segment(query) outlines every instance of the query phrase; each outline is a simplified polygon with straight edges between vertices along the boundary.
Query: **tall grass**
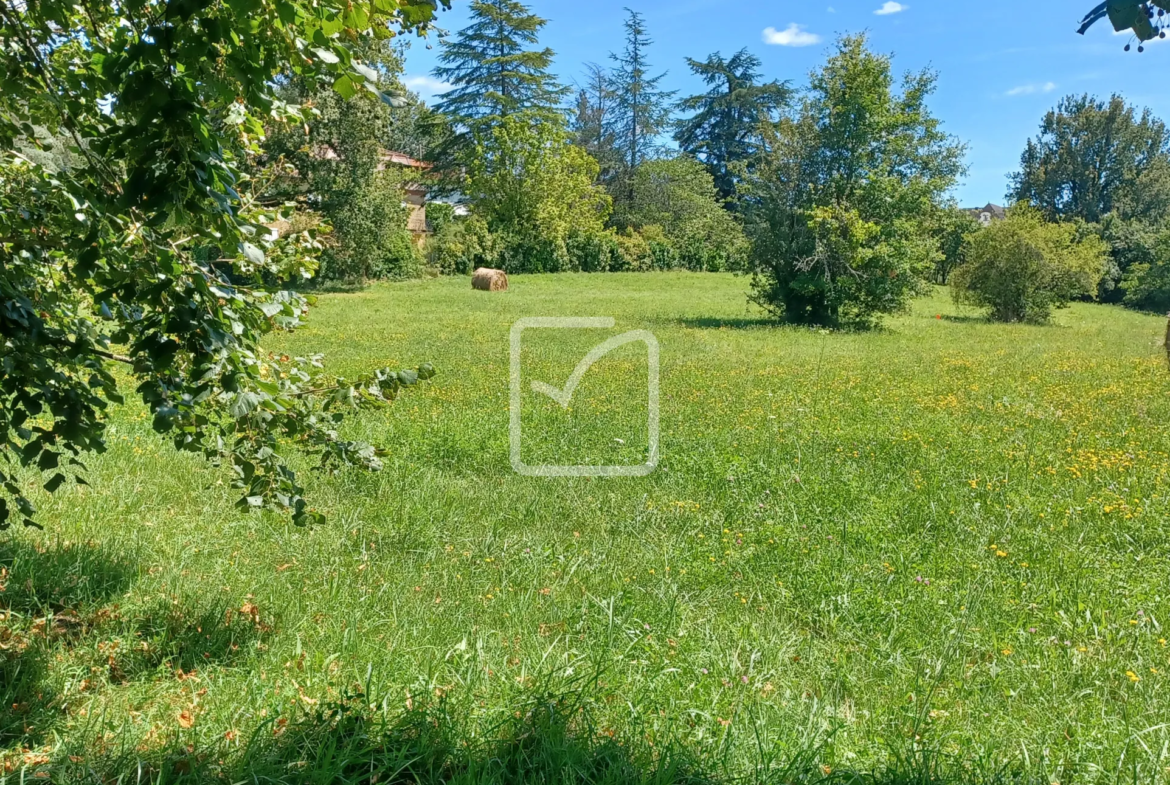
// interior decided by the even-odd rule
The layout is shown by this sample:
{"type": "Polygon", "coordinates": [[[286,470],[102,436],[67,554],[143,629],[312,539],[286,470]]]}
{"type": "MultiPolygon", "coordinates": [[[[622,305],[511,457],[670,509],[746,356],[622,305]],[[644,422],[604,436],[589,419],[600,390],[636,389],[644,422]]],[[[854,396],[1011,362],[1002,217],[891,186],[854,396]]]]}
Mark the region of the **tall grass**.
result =
{"type": "MultiPolygon", "coordinates": [[[[315,531],[235,510],[223,474],[161,443],[138,408],[119,411],[110,452],[93,462],[92,484],[38,499],[46,531],[11,531],[0,538],[0,731],[5,777],[104,782],[1053,783],[1170,781],[1167,726],[1170,400],[1158,319],[1097,305],[1075,305],[1049,327],[993,325],[957,311],[943,291],[872,333],[835,333],[769,325],[745,307],[745,281],[722,275],[659,274],[622,276],[516,276],[508,294],[473,293],[463,280],[412,282],[325,296],[306,330],[272,342],[272,351],[321,352],[342,373],[378,365],[435,362],[441,376],[347,430],[391,447],[383,473],[311,477],[313,499],[331,521],[315,531]],[[520,316],[615,316],[618,330],[651,329],[662,346],[662,465],[647,479],[554,479],[517,477],[508,462],[508,328],[520,316]]],[[[568,411],[530,391],[522,398],[526,459],[602,463],[645,459],[645,355],[631,344],[588,372],[568,411]]],[[[524,378],[559,385],[606,332],[526,336],[524,378]]]]}

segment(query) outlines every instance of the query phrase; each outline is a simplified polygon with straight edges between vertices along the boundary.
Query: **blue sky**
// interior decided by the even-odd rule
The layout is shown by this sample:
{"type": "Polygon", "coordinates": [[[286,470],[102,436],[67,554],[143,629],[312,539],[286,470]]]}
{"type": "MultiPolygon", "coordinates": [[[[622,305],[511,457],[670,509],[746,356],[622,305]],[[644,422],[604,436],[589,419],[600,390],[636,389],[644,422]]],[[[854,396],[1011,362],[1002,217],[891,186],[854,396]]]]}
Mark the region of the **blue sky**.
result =
{"type": "MultiPolygon", "coordinates": [[[[875,49],[893,54],[897,73],[931,67],[939,73],[938,90],[930,106],[948,131],[968,143],[970,173],[955,194],[965,207],[1004,201],[1008,174],[1016,168],[1025,140],[1035,133],[1042,116],[1062,95],[1086,93],[1106,96],[1114,92],[1170,121],[1170,95],[1161,88],[1170,65],[1170,42],[1151,44],[1144,54],[1122,51],[1130,37],[1115,35],[1106,21],[1081,38],[1074,30],[1096,0],[986,0],[961,6],[956,0],[827,0],[815,3],[714,0],[530,0],[534,12],[549,20],[541,40],[558,54],[553,68],[566,83],[580,80],[583,62],[607,63],[609,52],[621,49],[623,7],[630,6],[644,14],[654,44],[650,57],[657,71],[668,71],[664,85],[687,96],[700,88],[683,61],[686,56],[702,59],[715,50],[728,55],[745,46],[762,59],[767,78],[787,79],[802,87],[839,33],[868,31],[875,49]]],[[[414,40],[406,59],[407,83],[428,99],[436,88],[430,72],[436,63],[437,44],[429,51],[423,41],[414,40]]],[[[440,27],[453,33],[467,24],[468,0],[453,0],[453,10],[441,14],[440,27]]]]}

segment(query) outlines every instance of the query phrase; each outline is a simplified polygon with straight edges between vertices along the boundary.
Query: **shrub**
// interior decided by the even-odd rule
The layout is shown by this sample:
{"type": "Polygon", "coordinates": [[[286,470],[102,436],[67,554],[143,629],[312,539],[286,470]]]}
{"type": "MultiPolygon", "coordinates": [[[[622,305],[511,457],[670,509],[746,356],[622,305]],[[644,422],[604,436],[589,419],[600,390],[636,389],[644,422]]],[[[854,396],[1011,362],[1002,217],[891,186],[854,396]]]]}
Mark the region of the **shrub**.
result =
{"type": "Polygon", "coordinates": [[[381,172],[363,182],[357,183],[342,196],[336,196],[324,211],[333,226],[335,242],[322,254],[320,277],[331,280],[393,278],[407,277],[418,272],[420,261],[413,248],[410,234],[406,227],[408,214],[402,203],[401,177],[397,173],[381,172]]]}
{"type": "Polygon", "coordinates": [[[455,209],[454,205],[441,202],[428,202],[426,208],[427,221],[430,230],[433,234],[437,234],[443,231],[443,229],[456,220],[455,209]]]}
{"type": "Polygon", "coordinates": [[[621,247],[613,230],[597,230],[583,231],[579,230],[571,233],[566,242],[566,249],[572,270],[583,272],[606,272],[621,268],[621,247]]]}
{"type": "Polygon", "coordinates": [[[1160,253],[1160,245],[1165,229],[1159,225],[1136,220],[1124,220],[1114,215],[1108,215],[1098,224],[1087,224],[1086,228],[1097,233],[1108,246],[1110,255],[1106,271],[1099,288],[1099,298],[1105,302],[1124,302],[1132,307],[1145,308],[1141,303],[1143,295],[1131,297],[1128,291],[1134,288],[1137,281],[1157,264],[1164,251],[1160,253]]]}
{"type": "Polygon", "coordinates": [[[529,232],[520,233],[504,232],[497,235],[498,239],[499,251],[497,266],[510,273],[552,273],[569,271],[571,267],[565,243],[561,238],[532,236],[529,232]]]}
{"type": "Polygon", "coordinates": [[[633,177],[633,200],[619,220],[626,227],[642,233],[650,244],[653,269],[674,269],[707,270],[742,269],[747,256],[748,244],[742,228],[737,221],[722,205],[711,174],[700,162],[688,156],[649,161],[638,167],[633,177]]]}
{"type": "Polygon", "coordinates": [[[1170,311],[1170,228],[1161,233],[1156,241],[1151,244],[1149,262],[1131,264],[1120,285],[1126,306],[1141,310],[1165,312],[1170,311]]]}
{"type": "Polygon", "coordinates": [[[643,235],[628,228],[623,232],[615,235],[618,251],[617,265],[613,269],[620,271],[646,271],[653,268],[653,252],[650,244],[643,235]]]}
{"type": "Polygon", "coordinates": [[[483,220],[475,216],[471,216],[453,220],[436,233],[427,244],[427,255],[430,266],[443,274],[467,275],[478,267],[497,267],[500,255],[498,239],[491,233],[483,220]]]}
{"type": "Polygon", "coordinates": [[[965,262],[951,275],[955,301],[987,308],[996,321],[1042,323],[1048,321],[1054,308],[1064,307],[1074,298],[1095,296],[1105,265],[1107,245],[1092,234],[1079,239],[1077,226],[1067,223],[1049,223],[1035,210],[1023,206],[1011,209],[1006,220],[996,223],[971,237],[964,249],[965,262]]]}
{"type": "Polygon", "coordinates": [[[574,232],[601,231],[611,208],[609,197],[594,182],[598,174],[598,165],[586,152],[570,143],[564,130],[551,123],[535,123],[520,117],[507,117],[494,124],[475,128],[475,156],[469,161],[463,190],[474,210],[500,238],[500,267],[510,272],[554,272],[572,268],[565,244],[574,232]]]}
{"type": "Polygon", "coordinates": [[[928,229],[931,235],[938,244],[940,255],[934,266],[932,277],[934,283],[945,285],[949,282],[950,275],[963,261],[963,250],[968,238],[982,228],[980,222],[968,212],[952,205],[949,205],[935,211],[928,220],[928,229]]]}

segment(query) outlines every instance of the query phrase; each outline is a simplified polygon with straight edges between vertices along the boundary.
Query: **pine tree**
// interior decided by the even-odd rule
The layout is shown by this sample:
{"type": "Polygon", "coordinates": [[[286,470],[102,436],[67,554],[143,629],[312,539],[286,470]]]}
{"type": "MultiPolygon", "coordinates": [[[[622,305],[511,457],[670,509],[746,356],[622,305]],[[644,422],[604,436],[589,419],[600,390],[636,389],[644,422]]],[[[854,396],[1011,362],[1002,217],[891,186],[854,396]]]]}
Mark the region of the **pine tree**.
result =
{"type": "Polygon", "coordinates": [[[675,138],[681,149],[702,161],[711,173],[721,196],[728,200],[736,194],[737,179],[728,165],[749,160],[759,152],[763,143],[762,128],[777,121],[777,115],[790,101],[792,93],[789,83],[776,81],[759,84],[761,61],[743,48],[729,59],[725,59],[719,52],[709,55],[704,63],[688,58],[688,66],[711,88],[708,92],[687,98],[678,104],[679,110],[695,114],[677,124],[675,138]]]}
{"type": "Polygon", "coordinates": [[[616,136],[614,130],[616,102],[609,76],[605,69],[594,63],[588,63],[585,83],[579,90],[575,116],[571,127],[575,143],[589,153],[600,165],[600,180],[608,183],[621,168],[622,158],[616,147],[616,136]]]}
{"type": "Polygon", "coordinates": [[[647,76],[651,67],[647,58],[649,47],[654,43],[647,35],[642,15],[627,8],[627,18],[624,24],[626,32],[626,46],[622,55],[610,54],[615,66],[611,82],[616,101],[616,119],[614,128],[617,138],[617,148],[621,154],[627,175],[626,180],[632,183],[632,173],[642,162],[655,155],[660,146],[658,137],[669,125],[671,114],[670,102],[675,92],[662,90],[659,86],[666,73],[653,77],[647,76]]]}
{"type": "Polygon", "coordinates": [[[455,39],[442,41],[441,65],[434,70],[434,76],[452,84],[453,88],[441,96],[437,109],[465,127],[477,121],[488,121],[523,113],[533,113],[550,119],[563,117],[559,104],[567,92],[548,71],[555,53],[549,48],[537,49],[539,32],[548,21],[531,13],[528,7],[514,0],[474,0],[471,4],[472,24],[460,31],[455,39]]]}

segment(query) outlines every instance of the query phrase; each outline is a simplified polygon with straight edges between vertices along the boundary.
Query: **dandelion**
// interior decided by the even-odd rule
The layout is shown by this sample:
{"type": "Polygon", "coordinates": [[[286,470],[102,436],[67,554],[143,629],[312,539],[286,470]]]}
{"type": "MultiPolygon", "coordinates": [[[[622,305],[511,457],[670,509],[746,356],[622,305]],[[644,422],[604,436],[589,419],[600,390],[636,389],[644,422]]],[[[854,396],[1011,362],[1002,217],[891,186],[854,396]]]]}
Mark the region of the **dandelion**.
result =
{"type": "Polygon", "coordinates": [[[1127,676],[1132,683],[1138,683],[1141,679],[1134,671],[1130,670],[1126,672],[1127,676]]]}

